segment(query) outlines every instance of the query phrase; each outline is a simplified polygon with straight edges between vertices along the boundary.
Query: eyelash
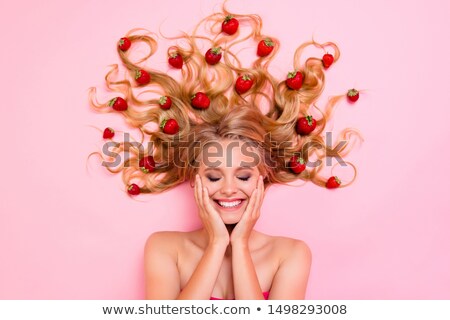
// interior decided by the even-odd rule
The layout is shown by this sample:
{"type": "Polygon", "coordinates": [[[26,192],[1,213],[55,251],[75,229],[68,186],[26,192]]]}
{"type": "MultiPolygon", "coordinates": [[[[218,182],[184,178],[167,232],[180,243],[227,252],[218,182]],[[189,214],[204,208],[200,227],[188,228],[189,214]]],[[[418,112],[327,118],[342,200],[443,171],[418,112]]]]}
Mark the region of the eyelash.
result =
{"type": "MultiPolygon", "coordinates": [[[[209,181],[214,182],[218,181],[219,180],[221,179],[219,178],[215,178],[207,177],[209,181]]],[[[251,178],[250,177],[247,177],[243,178],[237,178],[243,181],[247,181],[251,178]]]]}

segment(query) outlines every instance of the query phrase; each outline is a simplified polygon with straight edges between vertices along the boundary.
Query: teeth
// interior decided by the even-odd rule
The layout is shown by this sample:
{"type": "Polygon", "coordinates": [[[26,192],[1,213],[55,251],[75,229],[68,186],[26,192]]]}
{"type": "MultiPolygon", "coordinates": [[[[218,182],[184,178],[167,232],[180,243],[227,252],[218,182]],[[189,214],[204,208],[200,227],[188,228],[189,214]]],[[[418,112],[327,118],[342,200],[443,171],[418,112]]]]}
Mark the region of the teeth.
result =
{"type": "Polygon", "coordinates": [[[238,200],[238,201],[229,202],[225,202],[219,201],[218,202],[222,207],[226,207],[229,208],[237,206],[242,202],[242,200],[238,200]]]}

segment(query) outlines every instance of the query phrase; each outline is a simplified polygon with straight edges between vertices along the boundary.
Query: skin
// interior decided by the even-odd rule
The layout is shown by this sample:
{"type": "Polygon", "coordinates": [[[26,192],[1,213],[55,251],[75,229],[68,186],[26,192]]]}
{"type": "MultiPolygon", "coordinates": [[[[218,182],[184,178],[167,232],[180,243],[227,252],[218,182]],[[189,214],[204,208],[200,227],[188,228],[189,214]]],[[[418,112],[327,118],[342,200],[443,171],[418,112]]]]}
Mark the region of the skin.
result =
{"type": "Polygon", "coordinates": [[[270,291],[269,299],[304,299],[311,263],[311,253],[309,247],[302,241],[284,237],[275,237],[253,230],[259,217],[264,197],[264,189],[263,178],[256,166],[242,167],[244,163],[249,163],[255,160],[241,151],[242,142],[231,140],[223,140],[217,142],[226,152],[222,155],[218,155],[207,148],[204,150],[194,188],[194,195],[198,208],[198,213],[203,225],[200,229],[190,232],[156,232],[148,238],[145,249],[146,298],[166,300],[183,299],[208,299],[212,296],[225,299],[264,299],[262,292],[270,291]],[[243,199],[243,204],[236,210],[225,210],[216,203],[215,199],[237,199],[243,199]],[[231,159],[231,164],[226,162],[231,159]]]}

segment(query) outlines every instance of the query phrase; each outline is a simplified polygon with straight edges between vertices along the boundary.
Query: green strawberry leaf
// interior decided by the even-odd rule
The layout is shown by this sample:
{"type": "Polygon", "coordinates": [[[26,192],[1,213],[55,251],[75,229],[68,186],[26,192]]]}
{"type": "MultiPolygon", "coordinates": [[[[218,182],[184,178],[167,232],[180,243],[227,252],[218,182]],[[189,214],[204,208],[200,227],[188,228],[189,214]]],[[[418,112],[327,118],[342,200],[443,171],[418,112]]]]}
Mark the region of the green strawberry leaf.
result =
{"type": "Polygon", "coordinates": [[[168,119],[164,118],[160,125],[160,128],[163,129],[164,129],[166,122],[167,124],[168,119]]]}
{"type": "Polygon", "coordinates": [[[273,41],[269,38],[267,38],[263,41],[265,42],[266,46],[273,47],[274,45],[273,41]]]}
{"type": "Polygon", "coordinates": [[[117,99],[117,97],[112,99],[108,102],[108,106],[112,107],[115,103],[117,99]]]}

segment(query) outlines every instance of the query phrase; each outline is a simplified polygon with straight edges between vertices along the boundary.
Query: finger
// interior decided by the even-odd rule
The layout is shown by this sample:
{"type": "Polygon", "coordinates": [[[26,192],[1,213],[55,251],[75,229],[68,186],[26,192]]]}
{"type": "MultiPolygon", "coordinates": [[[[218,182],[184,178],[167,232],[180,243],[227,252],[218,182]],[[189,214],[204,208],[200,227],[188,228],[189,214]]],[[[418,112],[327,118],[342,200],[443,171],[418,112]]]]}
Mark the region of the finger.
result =
{"type": "Polygon", "coordinates": [[[252,211],[251,213],[252,219],[257,219],[259,215],[258,215],[260,203],[261,193],[261,176],[258,177],[257,186],[255,190],[255,198],[252,211]]]}
{"type": "Polygon", "coordinates": [[[201,180],[199,176],[197,174],[196,179],[196,188],[198,201],[198,205],[200,210],[200,214],[202,218],[204,215],[205,208],[204,207],[202,195],[202,191],[201,180]]]}
{"type": "Polygon", "coordinates": [[[262,176],[259,177],[258,186],[258,190],[256,203],[255,207],[255,211],[256,218],[258,218],[260,214],[260,209],[262,205],[263,196],[264,190],[264,186],[262,176]]]}
{"type": "Polygon", "coordinates": [[[209,199],[209,193],[207,187],[203,187],[202,189],[203,191],[202,195],[202,199],[204,204],[204,206],[208,214],[211,215],[214,210],[211,205],[209,199]]]}
{"type": "Polygon", "coordinates": [[[252,193],[248,204],[246,209],[241,219],[241,220],[245,219],[248,217],[252,217],[256,199],[257,188],[252,193]]]}

